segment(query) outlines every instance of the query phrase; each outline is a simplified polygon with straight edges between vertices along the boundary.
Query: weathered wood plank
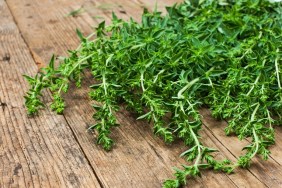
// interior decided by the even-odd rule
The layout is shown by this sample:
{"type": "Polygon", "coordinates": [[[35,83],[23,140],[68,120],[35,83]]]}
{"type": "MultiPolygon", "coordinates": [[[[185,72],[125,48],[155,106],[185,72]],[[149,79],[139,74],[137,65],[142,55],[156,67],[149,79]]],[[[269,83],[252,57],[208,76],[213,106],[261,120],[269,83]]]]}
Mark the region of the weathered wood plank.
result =
{"type": "Polygon", "coordinates": [[[12,17],[4,0],[0,0],[0,97],[0,159],[1,163],[0,168],[0,187],[96,187],[100,187],[98,182],[92,169],[72,134],[71,130],[67,126],[63,117],[57,117],[51,114],[49,110],[45,110],[40,117],[28,118],[23,105],[24,101],[23,96],[28,87],[22,76],[24,74],[36,74],[37,68],[24,41],[21,36],[17,27],[14,22],[12,17]]]}
{"type": "Polygon", "coordinates": [[[271,158],[275,160],[280,165],[282,165],[282,127],[280,126],[276,126],[274,127],[275,131],[275,145],[270,148],[271,154],[271,158]]]}
{"type": "MultiPolygon", "coordinates": [[[[85,133],[85,128],[88,124],[93,123],[92,115],[93,110],[90,106],[90,102],[87,97],[87,90],[85,87],[66,96],[68,106],[64,115],[72,129],[89,160],[104,185],[109,187],[116,186],[118,187],[135,185],[137,187],[159,187],[164,179],[172,175],[171,166],[180,166],[184,161],[177,156],[186,148],[177,145],[169,146],[164,145],[162,141],[152,136],[150,129],[146,123],[142,122],[136,122],[132,115],[123,110],[118,115],[118,119],[123,126],[113,131],[113,136],[117,143],[115,149],[111,152],[107,153],[93,145],[93,136],[85,133]]],[[[39,63],[43,64],[47,62],[52,52],[59,54],[65,54],[66,49],[73,49],[77,46],[78,41],[75,35],[75,28],[80,28],[85,33],[91,33],[90,25],[98,25],[90,16],[103,16],[108,22],[112,10],[97,8],[104,2],[101,0],[95,1],[95,5],[85,1],[78,1],[70,3],[69,1],[57,1],[59,2],[46,1],[34,2],[30,0],[20,1],[11,1],[7,1],[32,52],[37,58],[39,63]],[[89,10],[86,6],[94,7],[95,12],[84,13],[74,18],[64,16],[70,11],[78,8],[83,4],[87,12],[89,10]],[[30,12],[34,15],[30,18],[30,12]],[[29,10],[21,11],[23,8],[29,10]],[[42,12],[44,16],[39,16],[42,12]],[[23,5],[29,5],[27,8],[23,5]]],[[[260,187],[265,187],[253,174],[247,171],[239,170],[237,174],[230,175],[229,178],[223,174],[215,174],[212,172],[205,172],[202,179],[193,180],[191,184],[196,187],[198,186],[217,187],[224,186],[239,187],[243,186],[250,187],[253,185],[260,187]]],[[[119,1],[122,7],[116,6],[117,14],[126,19],[131,16],[138,20],[142,11],[139,4],[129,1],[119,1]],[[125,14],[119,10],[123,10],[127,13],[125,14]]],[[[234,160],[234,156],[224,147],[219,142],[209,131],[205,130],[202,136],[209,138],[203,141],[208,145],[212,147],[220,148],[223,154],[218,157],[225,156],[234,160]]],[[[112,0],[110,2],[112,6],[116,1],[112,0]]]]}
{"type": "Polygon", "coordinates": [[[81,16],[75,17],[67,16],[70,12],[79,8],[83,4],[84,0],[70,1],[10,1],[8,0],[7,3],[18,25],[25,40],[28,44],[31,52],[40,68],[40,63],[45,62],[49,62],[50,58],[53,53],[63,55],[67,55],[66,49],[75,49],[79,41],[75,31],[76,27],[84,31],[88,31],[88,35],[92,31],[93,19],[86,14],[81,14],[81,16]],[[68,41],[63,39],[68,38],[68,41]]]}

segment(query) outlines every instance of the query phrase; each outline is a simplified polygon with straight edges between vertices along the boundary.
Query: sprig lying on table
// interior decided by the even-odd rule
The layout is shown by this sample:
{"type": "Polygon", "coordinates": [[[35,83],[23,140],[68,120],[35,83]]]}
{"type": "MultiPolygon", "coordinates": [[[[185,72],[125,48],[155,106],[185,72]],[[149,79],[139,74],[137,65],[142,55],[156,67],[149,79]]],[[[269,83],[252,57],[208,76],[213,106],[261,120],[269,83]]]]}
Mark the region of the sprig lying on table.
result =
{"type": "Polygon", "coordinates": [[[82,72],[86,69],[90,70],[97,84],[91,86],[90,97],[101,105],[93,105],[96,112],[93,116],[97,123],[89,127],[89,130],[96,130],[98,135],[98,142],[107,150],[111,149],[114,142],[110,137],[111,128],[118,125],[114,114],[119,108],[119,103],[123,102],[131,110],[141,115],[138,119],[146,119],[153,122],[153,132],[169,143],[179,137],[189,149],[180,155],[193,163],[189,166],[183,164],[183,170],[176,168],[175,179],[166,181],[163,187],[179,187],[185,184],[188,176],[199,176],[201,169],[211,168],[230,173],[236,166],[249,167],[251,159],[259,153],[266,160],[270,154],[268,147],[274,143],[274,134],[273,125],[282,123],[282,94],[281,79],[282,65],[281,61],[282,33],[282,3],[271,3],[266,0],[253,0],[223,1],[211,0],[205,1],[187,0],[181,4],[166,8],[169,13],[163,17],[159,11],[151,13],[145,10],[140,24],[131,19],[127,22],[119,19],[113,14],[112,25],[106,26],[104,21],[97,26],[95,39],[86,38],[77,30],[82,45],[76,50],[69,52],[69,57],[62,60],[57,68],[54,67],[54,56],[49,65],[33,78],[26,76],[32,87],[25,97],[28,114],[35,114],[44,104],[40,101],[42,89],[49,88],[53,94],[53,101],[51,108],[58,113],[62,113],[65,107],[62,96],[62,92],[67,92],[70,82],[75,82],[79,88],[83,76],[82,72]],[[245,147],[246,154],[239,157],[237,162],[233,165],[229,160],[217,161],[212,154],[216,150],[203,145],[200,140],[199,132],[202,126],[201,116],[198,110],[204,105],[208,106],[212,111],[213,116],[220,119],[226,119],[229,123],[225,130],[227,135],[236,134],[241,139],[251,137],[253,140],[251,144],[245,147]]]}

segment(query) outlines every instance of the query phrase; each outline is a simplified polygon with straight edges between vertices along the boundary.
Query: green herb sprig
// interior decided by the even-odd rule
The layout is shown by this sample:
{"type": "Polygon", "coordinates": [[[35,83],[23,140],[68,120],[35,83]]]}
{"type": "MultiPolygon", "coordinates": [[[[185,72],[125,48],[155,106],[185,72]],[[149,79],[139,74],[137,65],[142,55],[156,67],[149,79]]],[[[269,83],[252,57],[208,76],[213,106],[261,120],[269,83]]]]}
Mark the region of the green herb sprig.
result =
{"type": "Polygon", "coordinates": [[[282,7],[281,3],[272,3],[266,0],[227,0],[223,1],[211,0],[206,1],[186,0],[181,4],[167,7],[168,14],[164,16],[159,12],[144,10],[140,24],[131,19],[127,22],[120,19],[114,14],[110,25],[106,26],[102,21],[90,37],[85,37],[77,30],[81,43],[77,50],[69,51],[69,56],[60,61],[58,67],[54,67],[55,59],[53,55],[49,65],[33,78],[25,75],[32,88],[26,93],[26,106],[29,114],[35,114],[44,105],[41,101],[41,92],[44,88],[48,88],[52,91],[53,97],[52,109],[58,113],[63,113],[65,106],[62,93],[67,91],[71,82],[75,82],[76,86],[80,87],[84,70],[90,70],[97,84],[92,85],[89,95],[92,100],[96,101],[93,107],[96,111],[93,117],[97,123],[88,128],[97,132],[97,143],[102,145],[106,150],[110,150],[115,142],[111,138],[111,128],[118,126],[115,114],[119,109],[119,104],[123,103],[130,110],[138,114],[140,119],[146,119],[153,124],[153,133],[163,138],[165,142],[170,143],[177,139],[181,139],[188,149],[180,155],[188,160],[189,165],[183,165],[183,169],[176,168],[175,179],[164,181],[164,187],[179,187],[186,184],[188,177],[200,176],[201,170],[208,168],[230,173],[237,167],[249,167],[254,156],[260,155],[266,160],[271,152],[267,149],[274,144],[274,126],[282,123],[282,65],[281,61],[282,53],[282,7]],[[226,135],[237,134],[239,139],[251,138],[252,142],[247,146],[243,148],[247,152],[238,158],[237,162],[232,162],[227,159],[220,161],[214,158],[213,153],[218,151],[202,144],[200,134],[202,123],[199,111],[202,106],[208,106],[215,118],[228,120],[228,125],[225,129],[226,135]],[[95,39],[90,39],[95,35],[95,39]]]}

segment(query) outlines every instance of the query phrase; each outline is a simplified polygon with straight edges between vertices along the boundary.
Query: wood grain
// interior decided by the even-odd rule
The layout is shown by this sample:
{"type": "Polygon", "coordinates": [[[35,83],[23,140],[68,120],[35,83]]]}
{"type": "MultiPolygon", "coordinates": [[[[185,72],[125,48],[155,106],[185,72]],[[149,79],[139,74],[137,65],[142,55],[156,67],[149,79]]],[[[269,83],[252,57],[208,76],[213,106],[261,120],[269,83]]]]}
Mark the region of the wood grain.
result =
{"type": "MultiPolygon", "coordinates": [[[[98,146],[94,144],[94,135],[85,132],[87,126],[95,122],[92,118],[93,110],[87,94],[91,79],[89,76],[81,89],[77,89],[72,86],[70,93],[65,96],[67,104],[64,116],[55,116],[47,111],[42,109],[38,118],[42,118],[47,112],[49,117],[62,121],[66,120],[64,126],[70,128],[73,133],[75,138],[98,177],[103,187],[160,187],[164,179],[171,177],[173,172],[171,166],[181,167],[181,163],[185,163],[185,160],[179,158],[179,154],[186,149],[181,143],[176,143],[170,146],[165,145],[163,141],[153,136],[150,125],[145,122],[134,120],[137,118],[123,109],[117,114],[118,120],[122,126],[113,130],[112,136],[116,142],[114,150],[110,152],[106,152],[98,146]]],[[[149,0],[125,0],[121,1],[115,0],[110,0],[106,1],[100,0],[91,1],[81,0],[74,1],[60,0],[40,0],[35,1],[31,0],[7,0],[8,5],[25,40],[36,64],[40,67],[46,64],[53,53],[61,55],[66,55],[66,49],[75,49],[79,42],[74,29],[79,28],[86,36],[92,32],[92,27],[97,26],[98,22],[102,21],[101,17],[109,23],[112,9],[116,12],[118,16],[124,19],[134,18],[139,21],[142,11],[142,7],[145,6],[151,9],[155,3],[149,0]],[[82,7],[85,11],[74,17],[65,17],[69,12],[82,7]]],[[[274,179],[281,176],[270,176],[269,172],[265,173],[261,171],[268,167],[266,163],[260,163],[264,168],[254,165],[249,171],[238,169],[236,174],[227,175],[210,171],[205,171],[202,178],[193,179],[189,181],[189,187],[275,187],[281,184],[274,179]],[[262,176],[268,176],[265,183],[262,176]],[[274,183],[270,182],[272,177],[274,183]]],[[[221,135],[208,127],[202,131],[203,142],[210,147],[218,148],[221,152],[217,157],[220,158],[228,158],[235,161],[235,154],[240,145],[235,147],[235,152],[230,148],[225,146],[221,141],[221,135]]],[[[174,4],[175,0],[165,0],[158,4],[161,10],[164,10],[165,5],[174,4]]],[[[277,168],[278,163],[272,163],[274,166],[274,170],[280,170],[277,168]]],[[[233,138],[231,142],[237,142],[237,138],[233,138]]],[[[46,92],[44,97],[48,99],[48,92],[46,92]]],[[[59,136],[66,137],[62,132],[59,136]]],[[[30,72],[29,75],[34,75],[35,72],[30,72]]],[[[279,153],[277,153],[277,160],[279,160],[279,153]]]]}
{"type": "Polygon", "coordinates": [[[98,182],[92,169],[75,139],[72,134],[71,130],[66,126],[65,120],[61,117],[54,116],[49,110],[45,110],[40,117],[31,118],[27,117],[23,104],[24,104],[23,96],[28,87],[22,76],[24,74],[36,74],[37,68],[31,56],[27,47],[22,38],[4,1],[0,0],[0,97],[0,162],[0,187],[79,187],[77,186],[86,187],[100,187],[98,182]]]}

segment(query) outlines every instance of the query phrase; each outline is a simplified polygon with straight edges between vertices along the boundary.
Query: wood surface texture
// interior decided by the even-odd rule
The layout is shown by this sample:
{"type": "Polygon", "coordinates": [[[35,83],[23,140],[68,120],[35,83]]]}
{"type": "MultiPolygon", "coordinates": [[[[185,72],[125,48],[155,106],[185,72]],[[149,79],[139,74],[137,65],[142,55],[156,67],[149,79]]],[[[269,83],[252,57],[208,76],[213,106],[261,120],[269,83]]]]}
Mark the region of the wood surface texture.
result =
{"type": "MultiPolygon", "coordinates": [[[[71,85],[70,92],[65,97],[67,107],[62,115],[57,115],[48,108],[40,111],[39,116],[28,117],[25,110],[23,94],[28,90],[28,84],[21,75],[25,74],[34,76],[39,69],[47,64],[52,54],[63,56],[67,54],[67,49],[75,49],[80,43],[75,31],[78,27],[85,36],[91,34],[100,21],[105,20],[110,23],[112,10],[120,17],[126,20],[132,17],[139,22],[144,6],[152,11],[156,5],[160,11],[165,11],[165,5],[170,5],[183,0],[159,0],[157,4],[152,0],[4,0],[0,0],[0,188],[13,187],[79,187],[156,188],[161,187],[163,181],[168,178],[173,178],[173,166],[181,168],[181,164],[187,163],[178,156],[186,149],[181,142],[167,145],[160,139],[154,136],[151,129],[151,125],[144,121],[137,121],[135,116],[122,108],[116,116],[121,126],[113,130],[112,136],[116,143],[112,151],[107,152],[95,144],[94,135],[86,132],[86,128],[95,122],[92,118],[93,110],[88,95],[88,86],[93,82],[87,74],[82,88],[78,89],[71,85]],[[77,16],[66,16],[72,11],[80,8],[83,7],[83,11],[77,16]]],[[[190,179],[188,187],[232,187],[262,187],[277,188],[282,187],[282,127],[276,129],[276,145],[271,148],[272,155],[268,161],[264,161],[256,156],[250,169],[237,169],[235,173],[229,175],[212,171],[204,171],[201,178],[190,179]]],[[[239,141],[237,137],[226,137],[223,130],[227,123],[223,121],[217,121],[212,118],[208,109],[202,109],[204,127],[201,133],[203,143],[220,151],[216,157],[220,159],[227,158],[233,161],[243,153],[242,148],[249,143],[249,140],[239,141]]],[[[49,104],[51,100],[50,91],[44,91],[44,102],[49,104]]]]}

